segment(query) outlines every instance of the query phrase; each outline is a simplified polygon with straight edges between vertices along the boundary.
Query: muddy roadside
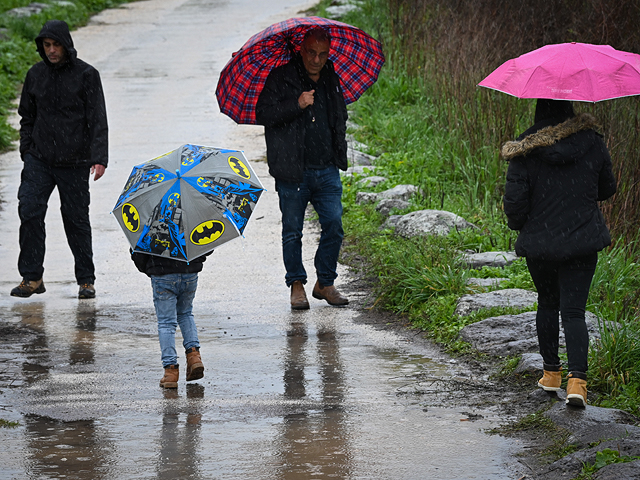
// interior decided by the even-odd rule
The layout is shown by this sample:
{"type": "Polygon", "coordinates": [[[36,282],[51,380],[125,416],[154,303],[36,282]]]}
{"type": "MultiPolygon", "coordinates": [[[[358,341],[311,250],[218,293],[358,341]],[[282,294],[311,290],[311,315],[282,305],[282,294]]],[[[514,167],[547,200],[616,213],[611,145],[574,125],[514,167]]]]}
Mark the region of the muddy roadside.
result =
{"type": "MultiPolygon", "coordinates": [[[[418,374],[407,376],[405,386],[395,392],[399,396],[410,396],[421,404],[424,410],[443,405],[460,409],[460,413],[466,415],[465,421],[472,421],[482,418],[473,411],[489,409],[505,420],[501,426],[485,433],[505,436],[516,440],[523,445],[523,450],[513,458],[513,465],[524,466],[528,473],[518,480],[533,479],[640,479],[640,419],[624,411],[591,406],[581,409],[565,406],[564,391],[556,393],[546,392],[536,386],[542,372],[531,370],[516,374],[512,369],[505,369],[505,359],[482,354],[451,357],[440,347],[442,358],[459,368],[456,376],[439,377],[418,374]]],[[[400,316],[372,307],[375,303],[372,279],[353,276],[345,287],[355,290],[368,292],[368,296],[360,298],[357,307],[361,313],[353,320],[396,334],[417,345],[433,350],[433,343],[426,332],[414,328],[409,321],[400,316]]]]}

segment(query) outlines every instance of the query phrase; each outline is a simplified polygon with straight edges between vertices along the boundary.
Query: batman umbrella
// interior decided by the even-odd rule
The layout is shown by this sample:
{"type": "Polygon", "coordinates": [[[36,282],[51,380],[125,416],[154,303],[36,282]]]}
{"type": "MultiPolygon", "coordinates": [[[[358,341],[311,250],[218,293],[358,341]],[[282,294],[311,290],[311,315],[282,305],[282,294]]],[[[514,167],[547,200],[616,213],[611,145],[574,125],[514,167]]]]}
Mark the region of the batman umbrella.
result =
{"type": "Polygon", "coordinates": [[[177,149],[134,167],[112,212],[118,221],[134,251],[188,262],[237,237],[241,236],[264,189],[243,153],[239,151],[186,144],[177,149]]]}

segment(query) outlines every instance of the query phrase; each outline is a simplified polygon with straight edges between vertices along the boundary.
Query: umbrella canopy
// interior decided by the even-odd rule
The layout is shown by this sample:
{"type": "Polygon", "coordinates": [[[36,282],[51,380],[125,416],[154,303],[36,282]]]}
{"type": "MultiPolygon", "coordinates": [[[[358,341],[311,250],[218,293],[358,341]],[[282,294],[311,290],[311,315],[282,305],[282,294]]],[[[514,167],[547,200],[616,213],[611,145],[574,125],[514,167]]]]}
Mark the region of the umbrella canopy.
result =
{"type": "Polygon", "coordinates": [[[384,62],[381,44],[363,31],[348,24],[319,17],[291,18],[273,25],[250,38],[241,49],[233,54],[232,58],[222,70],[216,90],[216,95],[221,111],[240,124],[256,124],[255,107],[267,77],[272,69],[288,62],[294,53],[299,51],[305,32],[313,27],[321,27],[328,31],[332,38],[329,56],[340,79],[346,103],[351,103],[357,100],[376,80],[384,62]]]}
{"type": "Polygon", "coordinates": [[[242,152],[188,144],[134,167],[112,211],[134,251],[188,262],[241,235],[264,189],[242,152]]]}
{"type": "Polygon", "coordinates": [[[604,100],[640,94],[640,55],[616,50],[610,46],[579,43],[565,43],[545,46],[504,63],[477,85],[497,90],[521,98],[541,98],[563,100],[596,102],[604,100]]]}

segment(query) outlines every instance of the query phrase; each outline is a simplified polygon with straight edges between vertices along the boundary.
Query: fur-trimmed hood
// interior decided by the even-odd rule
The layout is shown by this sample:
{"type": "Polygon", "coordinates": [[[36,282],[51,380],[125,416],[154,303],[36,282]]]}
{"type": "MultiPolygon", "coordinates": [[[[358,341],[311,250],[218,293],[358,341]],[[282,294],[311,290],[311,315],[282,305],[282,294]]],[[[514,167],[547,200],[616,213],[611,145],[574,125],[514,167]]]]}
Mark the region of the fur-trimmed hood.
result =
{"type": "Polygon", "coordinates": [[[581,113],[559,124],[545,127],[525,136],[520,140],[506,142],[501,149],[501,156],[508,161],[517,156],[525,156],[535,149],[542,147],[551,147],[560,141],[574,134],[584,130],[594,130],[600,127],[595,117],[588,113],[581,113]]]}

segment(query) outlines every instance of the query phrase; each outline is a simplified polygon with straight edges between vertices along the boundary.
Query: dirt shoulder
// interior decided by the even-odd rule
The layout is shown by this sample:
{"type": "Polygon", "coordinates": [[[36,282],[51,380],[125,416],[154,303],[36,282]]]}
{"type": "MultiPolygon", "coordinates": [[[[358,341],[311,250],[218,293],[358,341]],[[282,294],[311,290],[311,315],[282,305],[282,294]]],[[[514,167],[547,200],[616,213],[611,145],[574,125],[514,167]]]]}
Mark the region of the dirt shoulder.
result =
{"type": "Polygon", "coordinates": [[[353,275],[343,287],[347,294],[351,291],[368,292],[357,299],[354,306],[363,312],[354,321],[392,332],[416,346],[424,345],[425,351],[438,350],[442,361],[455,365],[457,373],[452,376],[438,378],[426,375],[417,375],[407,379],[407,387],[396,394],[418,397],[421,405],[459,407],[467,409],[469,421],[474,421],[474,411],[490,410],[504,419],[504,424],[487,434],[501,435],[515,439],[524,447],[513,459],[513,465],[524,466],[529,473],[518,479],[523,479],[624,478],[640,478],[640,460],[633,461],[633,456],[640,455],[640,430],[637,418],[623,411],[589,406],[585,410],[565,406],[564,392],[550,394],[537,387],[537,374],[505,375],[499,374],[505,360],[485,355],[452,357],[428,338],[428,334],[415,328],[403,317],[371,307],[375,302],[371,281],[353,275]],[[595,463],[598,453],[611,447],[620,454],[611,463],[598,470],[593,476],[581,476],[584,465],[595,463]]]}

